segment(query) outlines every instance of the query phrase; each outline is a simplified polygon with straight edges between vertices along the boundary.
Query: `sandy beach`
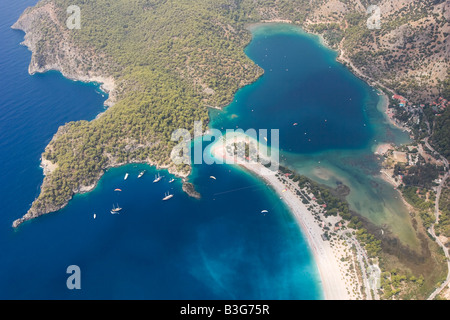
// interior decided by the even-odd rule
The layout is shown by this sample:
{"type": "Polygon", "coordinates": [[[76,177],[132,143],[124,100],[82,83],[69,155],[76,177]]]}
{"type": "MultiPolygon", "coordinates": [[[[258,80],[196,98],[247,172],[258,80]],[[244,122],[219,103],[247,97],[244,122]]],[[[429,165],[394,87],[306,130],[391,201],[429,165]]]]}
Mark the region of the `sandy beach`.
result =
{"type": "MultiPolygon", "coordinates": [[[[325,299],[330,300],[347,300],[351,299],[347,291],[347,287],[340,269],[337,256],[334,253],[329,241],[324,241],[321,236],[324,232],[315,221],[314,217],[290,188],[283,192],[286,188],[284,184],[274,175],[265,174],[267,175],[259,175],[267,182],[268,182],[277,193],[289,207],[292,213],[301,227],[303,233],[307,238],[309,246],[313,253],[319,272],[324,292],[325,299]]],[[[249,171],[255,173],[266,168],[261,165],[256,164],[254,165],[242,165],[249,171]],[[252,168],[252,166],[259,166],[264,168],[252,168]]]]}
{"type": "Polygon", "coordinates": [[[398,128],[398,129],[410,132],[410,129],[400,124],[395,120],[393,112],[389,107],[389,98],[386,93],[380,90],[381,92],[380,96],[384,99],[383,104],[381,111],[384,113],[387,120],[392,126],[398,128]]]}
{"type": "MultiPolygon", "coordinates": [[[[283,201],[287,204],[307,239],[310,248],[313,254],[320,275],[325,299],[330,300],[345,300],[356,299],[357,297],[351,294],[349,288],[349,281],[353,281],[352,277],[347,280],[345,274],[349,271],[342,268],[341,258],[347,257],[345,250],[333,248],[331,243],[322,239],[323,231],[318,222],[316,222],[314,216],[296,195],[293,189],[288,187],[278,178],[277,173],[256,162],[252,163],[240,160],[226,153],[226,149],[223,143],[215,143],[211,149],[211,153],[216,159],[220,159],[224,162],[229,163],[233,162],[241,166],[252,173],[257,175],[269,184],[276,192],[283,201]]],[[[242,138],[237,140],[244,141],[242,138]]]]}
{"type": "Polygon", "coordinates": [[[391,143],[384,143],[377,145],[375,153],[377,155],[383,155],[388,151],[392,149],[393,149],[393,147],[391,143]]]}

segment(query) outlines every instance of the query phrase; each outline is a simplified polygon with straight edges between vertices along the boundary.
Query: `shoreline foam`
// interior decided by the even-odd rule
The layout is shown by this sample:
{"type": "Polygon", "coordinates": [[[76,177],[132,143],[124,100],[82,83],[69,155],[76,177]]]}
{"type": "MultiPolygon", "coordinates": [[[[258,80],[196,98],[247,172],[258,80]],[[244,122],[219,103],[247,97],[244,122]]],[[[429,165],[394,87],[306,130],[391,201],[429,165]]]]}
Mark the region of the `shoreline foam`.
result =
{"type": "MultiPolygon", "coordinates": [[[[322,239],[323,232],[318,224],[317,224],[313,215],[292,190],[286,187],[284,183],[278,179],[275,172],[258,163],[249,163],[227,155],[224,144],[217,142],[211,146],[211,155],[215,158],[226,163],[234,162],[253,174],[262,179],[270,185],[289,208],[292,214],[306,239],[314,257],[319,273],[323,290],[324,298],[328,300],[348,300],[357,298],[350,295],[345,279],[345,275],[341,270],[339,260],[344,256],[336,254],[331,246],[330,242],[322,239]]],[[[238,142],[244,141],[249,137],[238,137],[238,142]]]]}

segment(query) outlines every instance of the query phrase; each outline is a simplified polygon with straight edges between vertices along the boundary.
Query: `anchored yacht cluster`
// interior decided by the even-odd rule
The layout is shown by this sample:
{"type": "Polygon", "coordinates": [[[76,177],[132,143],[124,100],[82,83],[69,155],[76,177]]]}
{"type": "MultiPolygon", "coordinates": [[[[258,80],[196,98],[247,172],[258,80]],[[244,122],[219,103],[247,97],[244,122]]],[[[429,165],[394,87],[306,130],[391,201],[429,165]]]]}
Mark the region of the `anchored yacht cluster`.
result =
{"type": "MultiPolygon", "coordinates": [[[[114,205],[110,211],[111,214],[118,214],[123,210],[122,206],[121,208],[117,202],[116,204],[112,204],[114,205]]],[[[162,201],[166,201],[171,199],[174,195],[169,192],[171,191],[166,191],[162,200],[162,201]]],[[[165,176],[162,176],[158,173],[155,177],[153,181],[153,183],[157,183],[161,181],[164,177],[165,176]]],[[[146,172],[146,170],[144,170],[139,173],[137,177],[138,179],[143,177],[146,172]]],[[[124,180],[127,180],[129,177],[129,173],[125,173],[124,180]]],[[[113,191],[122,192],[122,189],[117,188],[113,191]]],[[[173,178],[167,182],[172,183],[175,181],[175,178],[173,178]]],[[[94,213],[92,218],[96,219],[97,215],[94,213]]]]}

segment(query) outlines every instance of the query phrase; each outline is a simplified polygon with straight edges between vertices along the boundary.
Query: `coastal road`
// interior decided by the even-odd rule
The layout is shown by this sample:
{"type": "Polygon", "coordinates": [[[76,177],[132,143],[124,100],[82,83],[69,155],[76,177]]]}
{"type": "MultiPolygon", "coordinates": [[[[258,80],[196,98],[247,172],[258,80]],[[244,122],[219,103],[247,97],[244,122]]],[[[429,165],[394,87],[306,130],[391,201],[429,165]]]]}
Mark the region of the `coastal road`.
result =
{"type": "Polygon", "coordinates": [[[439,156],[444,164],[445,167],[448,172],[449,168],[449,164],[448,160],[437,152],[429,143],[429,137],[427,137],[423,140],[427,148],[434,153],[439,155],[439,156]]]}
{"type": "Polygon", "coordinates": [[[447,259],[447,263],[448,271],[446,281],[438,288],[431,294],[428,300],[433,300],[446,286],[450,284],[450,256],[448,248],[442,243],[435,233],[435,225],[439,223],[439,218],[440,214],[439,209],[439,202],[442,191],[444,185],[449,176],[449,172],[447,172],[441,182],[437,189],[436,199],[435,206],[435,219],[436,217],[435,223],[433,223],[429,229],[430,234],[434,237],[437,244],[442,248],[447,259]]]}
{"type": "MultiPolygon", "coordinates": [[[[370,266],[369,259],[366,253],[355,236],[353,236],[350,230],[341,230],[338,234],[343,236],[346,240],[351,248],[353,243],[356,249],[356,257],[361,271],[363,284],[365,289],[366,296],[366,300],[379,299],[376,286],[372,288],[371,283],[367,274],[366,270],[365,265],[370,266]],[[372,298],[371,288],[373,291],[374,295],[372,298]]],[[[302,193],[302,190],[292,180],[288,178],[284,178],[285,184],[290,187],[297,192],[302,193]]],[[[296,194],[295,197],[299,197],[296,194]]],[[[375,269],[380,269],[376,267],[375,269]]]]}
{"type": "MultiPolygon", "coordinates": [[[[376,285],[372,286],[368,275],[366,271],[365,265],[372,267],[369,262],[369,260],[365,251],[361,246],[359,242],[352,234],[350,230],[344,230],[339,233],[348,240],[350,247],[351,244],[355,245],[358,263],[359,263],[362,275],[362,278],[364,285],[366,293],[366,300],[379,300],[379,297],[377,291],[376,285]],[[373,290],[374,295],[372,298],[371,289],[373,290]]],[[[379,268],[377,267],[370,270],[375,269],[379,270],[379,268]]]]}
{"type": "MultiPolygon", "coordinates": [[[[445,185],[446,181],[450,177],[449,167],[449,163],[447,159],[434,150],[434,149],[429,143],[429,137],[424,138],[424,142],[427,148],[434,153],[438,154],[445,166],[447,171],[438,187],[436,191],[435,212],[435,221],[428,230],[430,234],[434,237],[437,244],[443,249],[445,256],[447,260],[447,264],[448,270],[447,277],[443,284],[438,288],[429,296],[428,300],[433,300],[444,288],[450,284],[450,256],[448,248],[442,243],[435,233],[435,227],[439,222],[440,211],[439,210],[439,203],[442,191],[445,185]]],[[[427,121],[428,127],[429,125],[427,121]]]]}

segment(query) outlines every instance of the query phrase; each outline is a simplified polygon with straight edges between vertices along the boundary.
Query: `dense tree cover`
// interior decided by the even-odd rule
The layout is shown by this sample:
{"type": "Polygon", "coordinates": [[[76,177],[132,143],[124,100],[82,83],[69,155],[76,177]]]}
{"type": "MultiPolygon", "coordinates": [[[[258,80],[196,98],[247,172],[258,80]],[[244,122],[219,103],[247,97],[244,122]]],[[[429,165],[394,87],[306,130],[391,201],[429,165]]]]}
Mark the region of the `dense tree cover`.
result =
{"type": "MultiPolygon", "coordinates": [[[[325,205],[326,209],[325,215],[332,215],[336,216],[338,214],[344,219],[349,221],[352,217],[349,207],[348,202],[339,198],[331,189],[320,184],[304,176],[298,174],[285,167],[280,166],[280,171],[284,174],[290,174],[290,179],[297,183],[300,188],[305,188],[314,195],[316,202],[320,205],[325,205]]],[[[311,200],[308,196],[307,200],[311,200]]]]}
{"type": "Polygon", "coordinates": [[[368,233],[366,229],[362,228],[356,231],[356,236],[359,242],[364,245],[364,247],[366,250],[369,257],[374,258],[378,257],[381,252],[381,240],[376,239],[372,234],[368,233]]]}
{"type": "MultiPolygon", "coordinates": [[[[280,171],[284,174],[290,174],[289,178],[296,182],[301,189],[305,188],[314,195],[315,202],[325,207],[325,216],[329,216],[331,215],[336,216],[338,215],[348,222],[348,227],[357,230],[356,235],[357,238],[366,250],[369,256],[373,258],[378,257],[381,252],[381,241],[375,238],[376,237],[363,227],[362,221],[350,210],[348,202],[337,195],[339,189],[333,190],[325,186],[321,185],[306,177],[298,174],[285,167],[280,167],[280,171]]],[[[303,200],[310,200],[309,198],[303,200]]]]}
{"type": "MultiPolygon", "coordinates": [[[[82,73],[94,73],[113,77],[116,81],[116,104],[95,121],[70,123],[60,129],[45,151],[44,158],[57,164],[57,169],[45,178],[41,194],[32,206],[43,212],[52,204],[64,204],[80,187],[94,183],[107,167],[133,161],[150,162],[175,168],[168,157],[174,142],[170,142],[170,134],[177,128],[192,129],[194,121],[203,120],[205,127],[208,121],[208,106],[223,106],[229,103],[237,89],[253,81],[262,74],[262,70],[247,57],[243,50],[252,37],[246,28],[248,24],[266,19],[279,18],[289,19],[301,24],[314,9],[320,1],[300,0],[55,0],[42,0],[37,7],[52,3],[55,10],[55,17],[42,15],[38,27],[41,38],[36,47],[35,53],[38,65],[45,66],[49,54],[59,56],[56,43],[64,42],[81,49],[82,56],[75,58],[75,64],[82,73]],[[64,28],[68,15],[66,10],[71,4],[81,8],[81,28],[70,30],[64,28]]],[[[343,24],[331,23],[316,26],[318,32],[323,32],[328,41],[337,44],[345,35],[347,51],[373,38],[373,34],[365,28],[366,15],[362,13],[349,13],[345,18],[348,22],[349,29],[342,30],[343,24]]],[[[324,193],[323,197],[330,205],[330,214],[346,214],[346,209],[324,193]]],[[[363,63],[371,62],[371,57],[362,54],[363,63]]],[[[180,165],[177,169],[188,173],[189,167],[180,165]]]]}
{"type": "Polygon", "coordinates": [[[417,277],[411,274],[407,275],[394,268],[390,271],[386,271],[381,274],[380,283],[381,287],[383,291],[382,299],[389,300],[393,298],[410,300],[410,299],[418,294],[420,296],[424,293],[420,293],[421,289],[425,282],[423,275],[417,277]]]}
{"type": "MultiPolygon", "coordinates": [[[[38,200],[45,200],[43,205],[36,201],[34,205],[40,205],[36,209],[45,208],[48,204],[63,205],[70,196],[82,186],[87,186],[95,183],[101,173],[108,165],[126,163],[135,161],[157,163],[164,166],[171,166],[170,159],[170,153],[176,142],[171,141],[171,133],[177,128],[193,129],[193,119],[201,120],[207,123],[208,116],[205,108],[197,107],[200,103],[199,98],[185,90],[168,88],[163,81],[159,86],[149,87],[147,93],[137,92],[132,92],[97,119],[91,122],[83,121],[71,122],[60,129],[46,149],[43,157],[58,165],[58,168],[47,177],[41,194],[38,200]]],[[[177,168],[182,171],[188,168],[177,168]]]]}
{"type": "Polygon", "coordinates": [[[440,214],[438,226],[437,224],[436,229],[436,230],[439,234],[441,233],[445,236],[449,238],[450,238],[450,190],[448,189],[444,189],[441,195],[440,200],[439,207],[441,215],[440,214]]]}
{"type": "Polygon", "coordinates": [[[446,109],[441,116],[437,117],[433,129],[432,141],[438,152],[450,160],[450,108],[446,108],[446,109]]]}
{"type": "MultiPolygon", "coordinates": [[[[147,162],[174,167],[168,156],[175,142],[169,140],[174,129],[183,128],[192,130],[194,121],[202,120],[206,126],[208,119],[207,106],[222,106],[228,103],[237,89],[255,80],[263,72],[243,52],[251,37],[245,26],[263,19],[282,18],[302,23],[315,6],[323,1],[296,0],[43,0],[37,6],[54,3],[56,10],[56,22],[43,15],[38,27],[41,38],[35,52],[39,66],[46,66],[48,54],[60,56],[55,42],[63,41],[76,48],[81,48],[82,56],[75,58],[75,64],[82,74],[96,73],[114,77],[117,85],[116,104],[94,121],[71,122],[60,128],[42,156],[56,164],[57,168],[45,178],[38,199],[33,203],[32,210],[44,213],[60,209],[80,187],[94,184],[108,166],[136,161],[147,162]],[[64,26],[67,18],[66,7],[77,4],[81,10],[81,29],[67,31],[61,36],[57,25],[64,26]]],[[[357,66],[367,66],[386,52],[364,51],[361,47],[373,40],[378,31],[368,31],[365,25],[367,17],[364,13],[350,13],[345,18],[349,24],[346,30],[341,29],[343,25],[331,24],[316,27],[333,46],[346,37],[343,46],[357,66]]],[[[363,228],[360,219],[350,211],[348,203],[331,190],[304,177],[293,175],[300,186],[307,186],[316,197],[318,204],[327,204],[326,215],[339,215],[349,222],[348,226],[359,230],[358,236],[372,257],[379,253],[379,242],[363,228]]],[[[389,70],[400,58],[387,59],[386,65],[389,70]]],[[[386,23],[384,33],[397,26],[386,23]]],[[[187,172],[190,167],[182,166],[175,169],[187,172]]],[[[303,201],[310,201],[307,195],[303,194],[303,201]]],[[[341,0],[351,6],[353,1],[341,0]]]]}
{"type": "Polygon", "coordinates": [[[442,96],[446,99],[450,101],[450,69],[448,72],[447,78],[443,81],[442,86],[442,96]]]}
{"type": "MultiPolygon", "coordinates": [[[[417,186],[421,187],[430,188],[434,185],[433,181],[439,177],[439,168],[435,165],[429,164],[431,163],[427,163],[422,165],[411,166],[405,170],[406,174],[403,178],[403,183],[407,186],[417,186]]],[[[399,168],[396,166],[395,170],[399,168]]]]}
{"type": "Polygon", "coordinates": [[[342,29],[341,25],[337,23],[318,23],[320,24],[316,24],[309,26],[309,31],[311,31],[315,33],[322,34],[325,40],[327,41],[328,45],[334,48],[340,43],[343,38],[344,34],[344,32],[342,29]]]}
{"type": "Polygon", "coordinates": [[[209,120],[207,106],[223,106],[229,103],[237,89],[253,81],[263,73],[245,54],[244,49],[252,37],[245,25],[271,16],[271,10],[301,22],[310,4],[305,0],[245,0],[241,1],[211,0],[42,0],[36,7],[53,4],[55,15],[41,15],[37,28],[41,37],[36,46],[35,55],[38,66],[45,67],[49,57],[60,55],[58,44],[62,42],[79,49],[80,56],[73,59],[78,73],[112,76],[116,83],[116,104],[92,122],[82,121],[68,123],[60,129],[44,152],[43,157],[57,165],[57,169],[46,176],[39,196],[33,204],[32,210],[45,213],[61,207],[82,187],[94,184],[107,167],[132,162],[147,162],[169,167],[185,173],[190,171],[189,165],[174,166],[169,157],[175,142],[171,141],[171,134],[175,129],[184,128],[192,132],[194,121],[203,121],[205,128],[209,120]],[[66,9],[72,5],[78,6],[81,11],[81,28],[68,30],[64,25],[68,16],[66,9]],[[269,8],[269,13],[262,17],[260,8],[269,8]]]}
{"type": "Polygon", "coordinates": [[[401,190],[403,195],[408,202],[415,207],[423,211],[433,208],[434,204],[432,200],[432,198],[427,200],[426,197],[426,193],[429,191],[412,186],[407,186],[403,187],[400,187],[401,190]]]}

